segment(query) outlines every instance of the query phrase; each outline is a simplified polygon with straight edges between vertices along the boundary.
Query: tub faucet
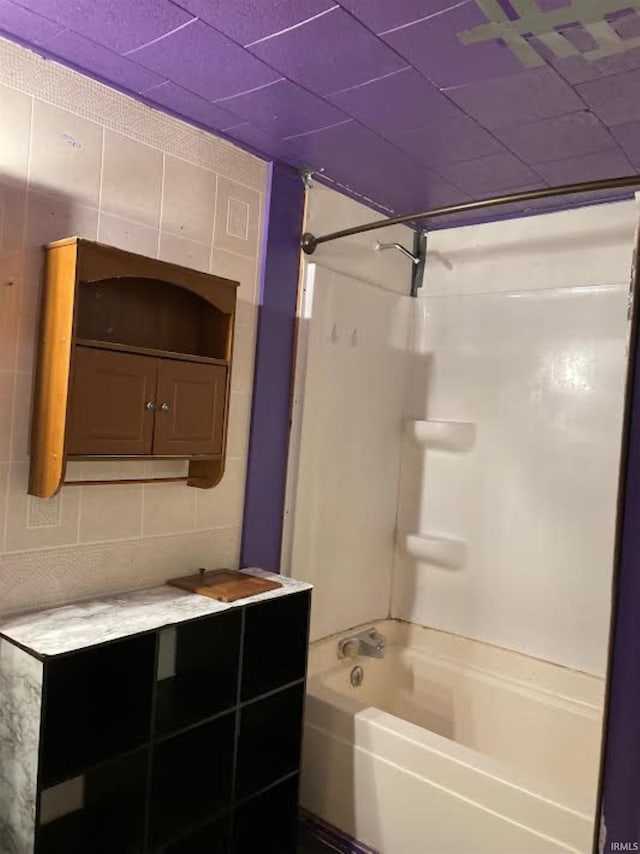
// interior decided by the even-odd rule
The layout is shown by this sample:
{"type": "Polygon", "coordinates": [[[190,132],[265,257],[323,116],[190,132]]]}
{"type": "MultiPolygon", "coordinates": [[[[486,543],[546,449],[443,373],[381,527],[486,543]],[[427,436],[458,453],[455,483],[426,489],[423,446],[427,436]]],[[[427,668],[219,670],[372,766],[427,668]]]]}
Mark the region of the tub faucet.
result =
{"type": "Polygon", "coordinates": [[[385,649],[385,636],[378,632],[375,628],[371,628],[349,637],[341,639],[338,643],[338,658],[355,658],[360,655],[380,659],[384,657],[385,649]]]}

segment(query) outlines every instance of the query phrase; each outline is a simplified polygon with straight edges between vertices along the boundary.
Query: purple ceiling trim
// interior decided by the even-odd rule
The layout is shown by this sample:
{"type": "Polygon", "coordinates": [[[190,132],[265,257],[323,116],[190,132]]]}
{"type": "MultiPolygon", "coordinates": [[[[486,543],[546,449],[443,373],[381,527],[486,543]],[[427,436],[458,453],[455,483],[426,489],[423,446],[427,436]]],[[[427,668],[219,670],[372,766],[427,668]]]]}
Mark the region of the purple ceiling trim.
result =
{"type": "Polygon", "coordinates": [[[269,207],[264,243],[250,436],[240,566],[258,566],[279,573],[289,440],[290,394],[294,365],[294,349],[300,256],[299,242],[304,215],[304,186],[300,177],[288,167],[271,164],[268,197],[269,207]]]}

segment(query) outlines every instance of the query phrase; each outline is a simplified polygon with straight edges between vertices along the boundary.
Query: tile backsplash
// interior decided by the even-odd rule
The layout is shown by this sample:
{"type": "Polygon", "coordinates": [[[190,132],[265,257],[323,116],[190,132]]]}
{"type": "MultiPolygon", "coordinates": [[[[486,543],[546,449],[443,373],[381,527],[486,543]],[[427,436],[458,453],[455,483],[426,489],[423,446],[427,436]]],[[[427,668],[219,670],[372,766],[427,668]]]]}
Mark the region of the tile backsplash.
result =
{"type": "MultiPolygon", "coordinates": [[[[0,39],[0,613],[38,607],[120,589],[145,586],[202,566],[237,565],[240,545],[257,316],[257,289],[267,165],[238,148],[0,39]],[[219,488],[205,492],[173,483],[65,487],[57,498],[47,501],[27,496],[28,439],[43,243],[75,235],[239,280],[227,471],[219,488]]],[[[76,463],[73,477],[171,476],[166,463],[76,463]]]]}

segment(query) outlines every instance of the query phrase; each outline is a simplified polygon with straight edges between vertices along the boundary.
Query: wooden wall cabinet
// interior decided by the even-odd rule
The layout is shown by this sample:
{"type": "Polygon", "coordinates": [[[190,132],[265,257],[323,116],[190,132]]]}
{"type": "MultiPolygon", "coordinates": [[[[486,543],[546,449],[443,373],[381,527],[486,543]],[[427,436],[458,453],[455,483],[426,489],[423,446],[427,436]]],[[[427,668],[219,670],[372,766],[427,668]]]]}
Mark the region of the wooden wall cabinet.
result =
{"type": "Polygon", "coordinates": [[[223,476],[225,455],[237,282],[73,237],[47,245],[32,423],[29,493],[41,497],[52,497],[63,484],[67,460],[140,458],[189,459],[188,485],[204,488],[215,486],[223,476]]]}

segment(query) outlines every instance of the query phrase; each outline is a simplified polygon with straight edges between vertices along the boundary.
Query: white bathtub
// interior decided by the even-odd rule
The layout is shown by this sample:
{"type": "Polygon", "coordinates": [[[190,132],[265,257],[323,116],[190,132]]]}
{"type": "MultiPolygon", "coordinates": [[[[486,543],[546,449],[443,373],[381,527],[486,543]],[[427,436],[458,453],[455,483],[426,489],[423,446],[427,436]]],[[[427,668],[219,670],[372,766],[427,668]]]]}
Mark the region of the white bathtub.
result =
{"type": "Polygon", "coordinates": [[[388,637],[384,660],[337,661],[336,651],[338,636],[311,644],[302,795],[303,807],[384,854],[542,854],[546,852],[591,852],[596,798],[604,685],[602,680],[495,647],[396,621],[384,621],[374,625],[388,637]],[[362,687],[352,688],[349,674],[356,663],[365,669],[362,687]]]}

